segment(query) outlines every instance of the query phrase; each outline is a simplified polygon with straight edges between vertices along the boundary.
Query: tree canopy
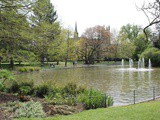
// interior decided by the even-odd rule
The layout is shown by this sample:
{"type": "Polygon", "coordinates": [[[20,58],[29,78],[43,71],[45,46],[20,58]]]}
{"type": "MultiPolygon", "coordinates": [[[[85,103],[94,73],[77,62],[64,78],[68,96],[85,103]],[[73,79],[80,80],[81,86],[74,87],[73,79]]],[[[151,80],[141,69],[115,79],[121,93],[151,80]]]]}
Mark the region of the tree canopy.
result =
{"type": "MultiPolygon", "coordinates": [[[[97,25],[93,27],[87,28],[80,38],[77,35],[75,39],[75,33],[71,30],[63,28],[60,21],[58,19],[58,14],[50,0],[10,0],[8,1],[4,0],[0,0],[0,58],[0,62],[5,61],[10,62],[12,68],[15,60],[20,63],[26,61],[38,61],[43,65],[45,61],[57,61],[57,63],[60,61],[65,61],[65,66],[67,65],[67,61],[70,60],[70,61],[83,60],[87,64],[92,64],[96,61],[99,62],[105,58],[127,58],[131,57],[137,60],[139,57],[149,45],[151,41],[145,38],[145,35],[150,36],[151,31],[147,28],[153,24],[156,24],[158,27],[159,19],[159,9],[158,7],[160,4],[159,0],[157,0],[152,4],[150,3],[146,8],[145,5],[141,8],[148,17],[150,13],[153,19],[151,20],[149,26],[145,28],[145,34],[143,34],[141,26],[128,24],[121,27],[120,31],[117,38],[115,37],[113,42],[112,34],[110,28],[102,25],[97,25]]],[[[76,33],[77,31],[77,25],[76,27],[76,33]]],[[[160,44],[156,45],[160,46],[160,44]]]]}
{"type": "Polygon", "coordinates": [[[60,33],[60,28],[61,30],[60,24],[57,20],[57,14],[55,10],[54,11],[54,7],[50,2],[50,0],[23,0],[25,1],[17,0],[13,0],[9,1],[1,0],[0,3],[0,30],[1,28],[0,37],[0,54],[4,61],[6,61],[10,60],[10,63],[12,67],[14,63],[14,61],[21,61],[36,60],[36,58],[42,62],[44,62],[44,58],[48,58],[49,54],[48,53],[50,48],[53,43],[53,41],[60,33]]]}
{"type": "Polygon", "coordinates": [[[84,54],[85,52],[85,62],[86,64],[91,63],[95,62],[94,61],[94,60],[98,60],[99,61],[102,57],[103,59],[104,52],[107,46],[110,45],[110,30],[104,26],[96,25],[98,26],[90,27],[92,28],[87,28],[83,35],[82,34],[82,38],[85,40],[85,44],[84,42],[83,47],[85,51],[84,54]]]}

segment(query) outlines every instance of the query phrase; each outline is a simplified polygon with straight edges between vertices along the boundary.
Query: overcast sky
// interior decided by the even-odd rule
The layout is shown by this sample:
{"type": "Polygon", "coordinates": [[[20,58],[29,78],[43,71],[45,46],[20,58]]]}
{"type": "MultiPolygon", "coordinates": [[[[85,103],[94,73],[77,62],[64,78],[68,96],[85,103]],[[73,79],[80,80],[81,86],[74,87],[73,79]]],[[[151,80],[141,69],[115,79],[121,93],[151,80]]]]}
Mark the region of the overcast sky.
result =
{"type": "Polygon", "coordinates": [[[148,22],[143,12],[137,11],[136,6],[136,5],[141,7],[144,2],[145,1],[152,1],[154,0],[51,0],[57,11],[59,19],[67,29],[69,27],[73,29],[74,29],[75,23],[75,21],[77,21],[78,31],[80,35],[84,32],[86,28],[95,26],[96,25],[106,25],[106,26],[110,25],[111,29],[115,29],[118,30],[124,25],[128,24],[128,23],[132,24],[145,26],[148,22]]]}

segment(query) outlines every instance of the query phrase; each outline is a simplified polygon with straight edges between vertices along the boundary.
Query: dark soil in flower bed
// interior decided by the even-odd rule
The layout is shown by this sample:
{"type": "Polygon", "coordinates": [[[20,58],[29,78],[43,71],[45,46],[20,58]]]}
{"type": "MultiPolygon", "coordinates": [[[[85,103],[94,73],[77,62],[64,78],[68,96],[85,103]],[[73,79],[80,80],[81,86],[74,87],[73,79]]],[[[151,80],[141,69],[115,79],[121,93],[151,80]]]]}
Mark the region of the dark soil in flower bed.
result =
{"type": "MultiPolygon", "coordinates": [[[[0,105],[4,104],[5,103],[11,102],[19,100],[19,98],[18,97],[11,94],[5,93],[0,92],[0,105]]],[[[0,107],[0,120],[10,120],[11,118],[10,117],[10,113],[6,112],[3,108],[0,107]]]]}

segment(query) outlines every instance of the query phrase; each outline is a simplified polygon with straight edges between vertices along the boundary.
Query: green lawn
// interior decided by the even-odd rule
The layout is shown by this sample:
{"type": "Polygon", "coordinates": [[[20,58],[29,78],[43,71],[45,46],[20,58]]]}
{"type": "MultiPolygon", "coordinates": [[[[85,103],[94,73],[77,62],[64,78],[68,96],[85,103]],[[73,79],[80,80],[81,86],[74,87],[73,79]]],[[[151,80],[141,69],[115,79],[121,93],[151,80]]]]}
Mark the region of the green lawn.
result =
{"type": "MultiPolygon", "coordinates": [[[[153,102],[148,102],[134,105],[126,106],[112,107],[104,109],[100,109],[92,110],[85,111],[77,114],[66,116],[59,116],[47,118],[44,120],[159,120],[160,118],[160,101],[155,101],[153,102]]],[[[37,120],[39,120],[38,118],[37,120]]]]}

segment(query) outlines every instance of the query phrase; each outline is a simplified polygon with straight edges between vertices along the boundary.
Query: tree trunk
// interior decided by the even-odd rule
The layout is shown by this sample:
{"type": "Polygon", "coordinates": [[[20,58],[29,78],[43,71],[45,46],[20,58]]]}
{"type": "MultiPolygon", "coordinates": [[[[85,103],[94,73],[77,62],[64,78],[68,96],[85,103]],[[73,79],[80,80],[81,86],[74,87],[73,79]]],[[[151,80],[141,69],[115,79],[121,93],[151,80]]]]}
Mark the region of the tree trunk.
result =
{"type": "Polygon", "coordinates": [[[13,70],[14,65],[14,61],[12,57],[10,59],[10,68],[12,68],[13,70]]]}
{"type": "Polygon", "coordinates": [[[59,61],[57,59],[57,65],[59,65],[59,61]]]}
{"type": "Polygon", "coordinates": [[[65,67],[67,67],[67,58],[65,61],[65,67]]]}
{"type": "Polygon", "coordinates": [[[44,57],[45,59],[44,54],[41,54],[40,59],[42,67],[44,64],[44,57]]]}
{"type": "Polygon", "coordinates": [[[19,65],[21,65],[22,61],[18,61],[19,65]]]}

